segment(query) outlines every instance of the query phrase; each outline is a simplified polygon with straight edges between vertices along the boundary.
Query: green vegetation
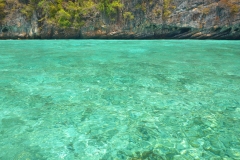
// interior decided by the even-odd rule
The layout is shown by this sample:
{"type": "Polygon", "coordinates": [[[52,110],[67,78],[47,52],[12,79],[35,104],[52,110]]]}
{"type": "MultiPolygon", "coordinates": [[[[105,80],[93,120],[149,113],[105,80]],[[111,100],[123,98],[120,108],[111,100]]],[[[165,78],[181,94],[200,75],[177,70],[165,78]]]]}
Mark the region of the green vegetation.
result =
{"type": "Polygon", "coordinates": [[[4,7],[5,9],[5,1],[4,0],[0,0],[0,25],[5,16],[4,7]]]}
{"type": "Polygon", "coordinates": [[[146,12],[146,3],[142,2],[144,3],[138,4],[134,7],[137,9],[140,9],[144,12],[146,12]]]}
{"type": "Polygon", "coordinates": [[[121,0],[112,0],[114,1],[108,0],[100,0],[99,7],[100,11],[106,12],[105,13],[109,16],[112,14],[116,14],[118,10],[122,8],[123,6],[123,4],[119,1],[121,0]]]}
{"type": "Polygon", "coordinates": [[[90,0],[79,0],[75,1],[55,0],[49,1],[47,0],[42,0],[37,3],[37,7],[35,7],[43,10],[44,18],[48,23],[55,24],[63,28],[66,28],[71,27],[76,28],[81,27],[84,23],[82,19],[82,17],[91,12],[93,8],[94,8],[96,4],[90,0]]]}
{"type": "Polygon", "coordinates": [[[220,0],[219,5],[224,8],[226,8],[227,7],[230,11],[231,15],[232,13],[233,15],[238,13],[240,9],[240,7],[237,3],[236,5],[236,0],[220,0]]]}
{"type": "Polygon", "coordinates": [[[239,12],[240,8],[240,6],[239,6],[235,4],[236,5],[231,5],[230,8],[230,12],[233,14],[235,14],[239,12]]]}
{"type": "Polygon", "coordinates": [[[84,19],[86,19],[86,16],[99,10],[104,13],[112,19],[112,15],[114,17],[123,6],[120,0],[21,0],[17,1],[7,0],[0,0],[0,22],[4,17],[4,9],[6,2],[17,8],[21,8],[20,10],[22,14],[26,16],[27,19],[30,19],[35,11],[42,14],[40,15],[41,19],[38,21],[44,21],[52,25],[58,26],[62,28],[78,28],[84,25],[84,19]]]}
{"type": "Polygon", "coordinates": [[[21,13],[25,15],[27,18],[28,19],[30,19],[33,13],[34,9],[34,7],[30,4],[29,4],[25,5],[25,6],[22,10],[21,8],[21,13]]]}
{"type": "Polygon", "coordinates": [[[170,16],[171,15],[171,11],[175,9],[177,7],[171,4],[172,2],[172,0],[163,0],[163,17],[164,19],[170,16]]]}
{"type": "Polygon", "coordinates": [[[155,8],[153,11],[154,16],[160,16],[162,14],[162,10],[159,8],[155,8]]]}
{"type": "Polygon", "coordinates": [[[209,14],[210,10],[210,8],[204,8],[203,11],[204,16],[205,15],[209,14]]]}
{"type": "MultiPolygon", "coordinates": [[[[8,12],[12,12],[20,11],[29,20],[32,16],[34,12],[38,13],[39,23],[43,24],[47,23],[62,28],[74,28],[76,29],[82,27],[87,19],[95,16],[95,13],[100,12],[107,16],[111,21],[115,21],[115,19],[120,17],[119,15],[123,13],[124,20],[130,20],[134,19],[134,15],[130,12],[124,12],[124,10],[121,12],[123,5],[120,0],[0,0],[0,25],[8,12]],[[7,3],[11,7],[6,7],[7,3]],[[12,8],[8,11],[9,8],[12,8]]],[[[175,8],[173,0],[163,0],[163,6],[152,6],[148,7],[148,5],[154,5],[152,0],[143,0],[137,4],[136,4],[135,8],[146,12],[148,8],[152,8],[153,15],[157,17],[162,16],[165,20],[170,16],[175,8]]],[[[225,8],[233,15],[237,14],[240,10],[240,6],[237,4],[238,0],[221,0],[217,3],[220,7],[225,8]]],[[[201,9],[204,15],[210,14],[210,8],[201,9]]]]}
{"type": "Polygon", "coordinates": [[[125,20],[130,20],[134,19],[134,15],[130,12],[124,12],[123,16],[125,20]]]}
{"type": "Polygon", "coordinates": [[[169,16],[171,14],[170,7],[171,0],[164,0],[163,3],[164,3],[163,6],[163,17],[165,18],[169,16]]]}

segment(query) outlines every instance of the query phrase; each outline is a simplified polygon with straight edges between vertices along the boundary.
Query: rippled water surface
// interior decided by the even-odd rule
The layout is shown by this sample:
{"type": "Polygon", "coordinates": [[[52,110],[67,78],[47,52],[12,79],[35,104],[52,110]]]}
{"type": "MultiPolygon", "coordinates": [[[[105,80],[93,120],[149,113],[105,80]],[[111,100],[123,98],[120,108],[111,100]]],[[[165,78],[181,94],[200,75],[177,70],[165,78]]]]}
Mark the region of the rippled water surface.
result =
{"type": "Polygon", "coordinates": [[[169,160],[174,159],[178,160],[207,159],[240,159],[240,41],[191,41],[187,40],[175,41],[158,40],[154,41],[82,40],[74,40],[42,41],[37,40],[33,41],[0,41],[0,160],[57,160],[61,159],[72,160],[123,160],[127,159],[131,160],[144,159],[159,160],[164,159],[169,160]]]}

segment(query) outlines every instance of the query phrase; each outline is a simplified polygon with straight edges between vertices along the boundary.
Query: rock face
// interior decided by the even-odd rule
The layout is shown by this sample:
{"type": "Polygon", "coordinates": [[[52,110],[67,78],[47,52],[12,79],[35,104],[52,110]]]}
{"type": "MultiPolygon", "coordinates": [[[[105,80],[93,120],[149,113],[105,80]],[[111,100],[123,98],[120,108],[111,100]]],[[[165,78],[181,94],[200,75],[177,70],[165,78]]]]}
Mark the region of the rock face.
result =
{"type": "MultiPolygon", "coordinates": [[[[34,11],[30,18],[28,18],[20,12],[20,9],[16,9],[12,12],[8,12],[0,24],[0,39],[15,39],[19,38],[24,39],[30,39],[34,38],[45,39],[76,38],[104,38],[108,39],[112,38],[119,39],[159,39],[163,38],[168,39],[240,39],[240,0],[159,0],[122,0],[123,7],[117,10],[117,12],[114,16],[110,16],[96,9],[92,12],[82,17],[84,21],[84,25],[78,28],[71,28],[73,27],[64,28],[48,23],[42,19],[42,15],[41,11],[34,11]]],[[[7,5],[4,9],[11,9],[12,6],[7,5]]]]}

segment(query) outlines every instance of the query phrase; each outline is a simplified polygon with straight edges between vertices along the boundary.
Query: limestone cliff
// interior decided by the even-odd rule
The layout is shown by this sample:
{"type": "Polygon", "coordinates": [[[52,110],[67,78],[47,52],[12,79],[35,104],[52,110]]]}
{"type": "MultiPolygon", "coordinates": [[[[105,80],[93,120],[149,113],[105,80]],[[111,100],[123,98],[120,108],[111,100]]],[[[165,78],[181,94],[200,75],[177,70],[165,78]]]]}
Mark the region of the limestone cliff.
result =
{"type": "Polygon", "coordinates": [[[117,8],[113,14],[108,14],[107,11],[100,10],[98,6],[97,0],[93,1],[93,4],[90,10],[85,14],[81,14],[81,25],[75,27],[71,24],[66,27],[60,26],[45,19],[46,13],[44,14],[42,9],[36,9],[28,16],[23,12],[21,3],[28,3],[27,0],[23,2],[11,3],[11,0],[5,0],[6,4],[1,6],[0,7],[0,39],[35,38],[48,39],[71,38],[113,38],[126,39],[130,38],[141,39],[165,38],[178,39],[240,39],[240,0],[130,0],[121,0],[122,6],[117,8]]]}

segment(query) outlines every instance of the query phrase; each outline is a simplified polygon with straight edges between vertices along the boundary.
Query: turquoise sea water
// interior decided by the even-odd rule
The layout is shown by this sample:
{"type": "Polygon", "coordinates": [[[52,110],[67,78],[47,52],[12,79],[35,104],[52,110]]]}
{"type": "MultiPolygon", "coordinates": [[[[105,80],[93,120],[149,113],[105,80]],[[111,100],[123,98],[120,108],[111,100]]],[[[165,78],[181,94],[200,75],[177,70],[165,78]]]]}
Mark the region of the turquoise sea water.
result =
{"type": "Polygon", "coordinates": [[[240,159],[240,41],[198,41],[182,40],[178,41],[170,40],[139,41],[99,40],[84,40],[10,41],[0,41],[0,160],[58,160],[62,159],[71,160],[123,160],[127,159],[136,160],[144,159],[159,160],[164,159],[169,160],[173,159],[180,160],[205,159],[224,160],[240,159]]]}

